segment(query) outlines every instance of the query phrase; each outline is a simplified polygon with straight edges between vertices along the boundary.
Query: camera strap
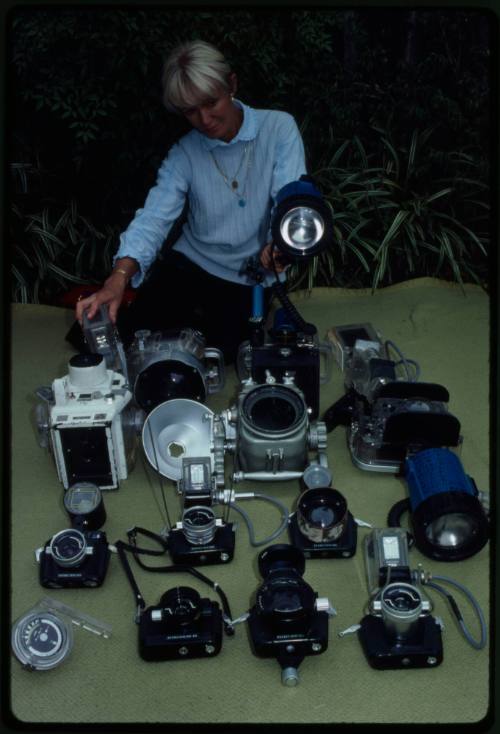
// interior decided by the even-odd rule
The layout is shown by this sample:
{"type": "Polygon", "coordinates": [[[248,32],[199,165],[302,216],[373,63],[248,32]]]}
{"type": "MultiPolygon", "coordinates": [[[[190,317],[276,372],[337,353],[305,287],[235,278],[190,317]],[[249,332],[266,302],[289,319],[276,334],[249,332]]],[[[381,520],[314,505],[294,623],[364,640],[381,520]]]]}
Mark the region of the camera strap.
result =
{"type": "Polygon", "coordinates": [[[140,527],[135,527],[127,531],[128,543],[118,540],[115,544],[123,568],[131,586],[137,606],[136,622],[138,622],[140,615],[146,607],[145,601],[139,589],[126,554],[130,552],[139,566],[149,572],[173,573],[184,572],[192,575],[210,586],[220,597],[224,613],[224,626],[226,634],[233,635],[234,631],[231,623],[232,615],[227,597],[218,583],[213,581],[193,567],[183,564],[163,566],[149,566],[143,563],[139,556],[141,555],[162,556],[168,549],[168,543],[163,537],[140,527]],[[138,533],[150,538],[162,546],[161,550],[146,549],[138,547],[136,543],[136,537],[138,533]]]}

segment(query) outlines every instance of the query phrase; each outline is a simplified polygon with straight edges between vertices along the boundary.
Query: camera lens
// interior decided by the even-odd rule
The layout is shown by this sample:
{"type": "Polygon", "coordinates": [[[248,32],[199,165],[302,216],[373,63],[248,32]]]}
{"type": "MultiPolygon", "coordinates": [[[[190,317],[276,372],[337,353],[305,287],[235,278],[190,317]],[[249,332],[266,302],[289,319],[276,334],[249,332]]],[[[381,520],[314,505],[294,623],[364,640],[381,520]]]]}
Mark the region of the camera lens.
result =
{"type": "Polygon", "coordinates": [[[69,366],[77,368],[82,368],[95,367],[103,362],[103,356],[99,354],[89,353],[83,353],[72,356],[69,362],[69,366]]]}
{"type": "Polygon", "coordinates": [[[297,520],[301,532],[314,542],[335,541],[345,532],[347,520],[347,502],[341,493],[332,488],[307,489],[301,496],[297,508],[297,520]]]}
{"type": "Polygon", "coordinates": [[[196,545],[206,545],[212,542],[216,531],[216,520],[214,512],[210,507],[202,506],[194,506],[185,510],[182,517],[182,528],[185,536],[189,543],[196,545]]]}
{"type": "Polygon", "coordinates": [[[106,519],[106,514],[101,492],[98,486],[89,482],[81,482],[68,488],[63,499],[64,506],[72,522],[73,526],[84,527],[93,530],[100,528],[104,523],[106,519]]]}
{"type": "Polygon", "coordinates": [[[417,588],[410,584],[402,583],[394,583],[388,585],[382,590],[381,597],[381,608],[382,616],[387,627],[390,630],[399,638],[403,638],[409,635],[411,629],[420,616],[422,611],[422,597],[417,588]]]}
{"type": "Polygon", "coordinates": [[[201,600],[200,594],[195,590],[190,587],[176,587],[169,590],[163,594],[160,601],[166,620],[177,624],[183,626],[191,623],[199,616],[201,600]]]}
{"type": "Polygon", "coordinates": [[[292,545],[286,544],[276,544],[265,549],[259,554],[258,561],[259,572],[264,579],[270,574],[278,572],[283,575],[288,572],[302,576],[305,569],[305,557],[302,551],[298,548],[292,545]]]}
{"type": "Polygon", "coordinates": [[[243,402],[243,413],[246,418],[254,427],[260,431],[273,433],[290,430],[296,426],[304,416],[306,408],[303,402],[295,392],[283,386],[261,386],[250,392],[243,402]]]}
{"type": "Polygon", "coordinates": [[[278,576],[267,580],[258,591],[256,601],[260,612],[271,617],[277,625],[287,624],[291,625],[304,619],[314,608],[316,595],[308,584],[300,577],[293,578],[278,576]]]}
{"type": "Polygon", "coordinates": [[[52,537],[49,547],[53,558],[59,566],[70,567],[80,565],[86,554],[87,543],[83,533],[75,529],[69,529],[61,531],[52,537]]]}
{"type": "Polygon", "coordinates": [[[178,360],[162,360],[152,364],[145,368],[138,374],[134,387],[134,397],[141,408],[148,412],[160,404],[169,400],[184,398],[204,402],[206,395],[204,381],[199,370],[178,360]]]}
{"type": "Polygon", "coordinates": [[[304,632],[304,622],[314,610],[316,595],[310,586],[301,578],[305,568],[305,557],[302,551],[297,547],[285,544],[278,544],[267,548],[259,554],[258,560],[259,570],[265,581],[259,589],[256,596],[256,606],[260,613],[269,619],[274,627],[282,633],[285,629],[290,633],[304,632]]]}

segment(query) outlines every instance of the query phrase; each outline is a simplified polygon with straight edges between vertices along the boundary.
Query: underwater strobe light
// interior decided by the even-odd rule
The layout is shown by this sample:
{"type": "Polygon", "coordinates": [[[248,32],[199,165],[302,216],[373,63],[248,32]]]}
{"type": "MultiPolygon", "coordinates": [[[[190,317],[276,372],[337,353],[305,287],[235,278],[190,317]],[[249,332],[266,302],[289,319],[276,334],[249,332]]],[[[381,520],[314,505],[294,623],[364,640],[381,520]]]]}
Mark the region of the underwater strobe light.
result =
{"type": "Polygon", "coordinates": [[[488,540],[489,530],[489,521],[476,486],[472,478],[466,475],[458,457],[448,449],[428,449],[419,452],[408,458],[405,465],[405,477],[408,483],[410,498],[394,505],[389,514],[389,524],[393,526],[399,525],[399,518],[405,510],[409,509],[411,513],[411,523],[416,546],[425,555],[436,560],[447,561],[459,561],[474,555],[482,549],[488,540]]]}
{"type": "Polygon", "coordinates": [[[326,246],[333,236],[333,225],[331,211],[309,176],[302,176],[299,180],[289,183],[278,192],[276,199],[276,207],[272,223],[272,233],[273,241],[284,254],[296,259],[301,259],[315,256],[326,246]]]}

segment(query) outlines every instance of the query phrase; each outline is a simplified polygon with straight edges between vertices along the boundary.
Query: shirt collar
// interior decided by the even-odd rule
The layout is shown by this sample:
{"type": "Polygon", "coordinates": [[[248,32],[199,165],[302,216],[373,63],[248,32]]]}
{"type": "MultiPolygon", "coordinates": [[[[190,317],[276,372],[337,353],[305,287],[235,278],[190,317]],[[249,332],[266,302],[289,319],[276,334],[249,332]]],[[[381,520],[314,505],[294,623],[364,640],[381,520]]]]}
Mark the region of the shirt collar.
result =
{"type": "Polygon", "coordinates": [[[227,143],[219,139],[212,139],[200,134],[204,145],[209,151],[218,146],[230,146],[240,141],[248,141],[254,139],[257,134],[257,117],[254,109],[242,103],[240,100],[234,99],[233,103],[243,111],[243,122],[237,134],[232,140],[227,143]]]}

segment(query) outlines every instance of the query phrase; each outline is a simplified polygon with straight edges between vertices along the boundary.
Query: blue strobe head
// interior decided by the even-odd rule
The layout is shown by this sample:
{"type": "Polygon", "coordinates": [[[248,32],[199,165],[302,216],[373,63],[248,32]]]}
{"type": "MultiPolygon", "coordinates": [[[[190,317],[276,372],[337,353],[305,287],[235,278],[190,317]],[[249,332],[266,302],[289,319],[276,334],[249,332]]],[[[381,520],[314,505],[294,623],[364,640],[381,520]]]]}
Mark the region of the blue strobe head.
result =
{"type": "Polygon", "coordinates": [[[487,515],[479,498],[475,482],[465,473],[457,455],[448,449],[437,448],[420,451],[408,458],[405,465],[405,475],[409,489],[412,527],[416,546],[425,555],[436,560],[449,561],[463,560],[477,553],[487,543],[489,532],[489,524],[487,515]]]}

